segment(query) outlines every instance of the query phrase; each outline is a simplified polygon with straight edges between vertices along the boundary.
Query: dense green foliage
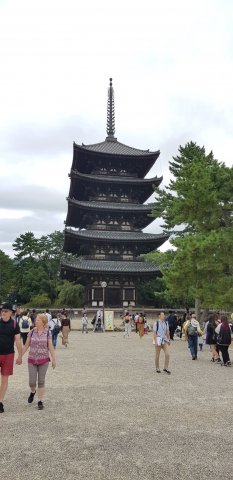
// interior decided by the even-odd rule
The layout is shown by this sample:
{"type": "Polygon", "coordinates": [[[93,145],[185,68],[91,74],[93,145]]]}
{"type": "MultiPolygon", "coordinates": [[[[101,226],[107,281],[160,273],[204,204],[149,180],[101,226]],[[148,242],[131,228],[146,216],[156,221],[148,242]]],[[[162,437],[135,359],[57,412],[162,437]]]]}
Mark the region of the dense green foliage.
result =
{"type": "Polygon", "coordinates": [[[13,260],[1,250],[0,251],[0,301],[2,301],[6,299],[9,293],[14,291],[15,287],[15,268],[13,260]]]}
{"type": "Polygon", "coordinates": [[[27,232],[19,236],[13,244],[16,256],[12,259],[0,251],[0,301],[4,301],[8,299],[13,302],[30,307],[40,307],[59,306],[63,307],[68,306],[81,306],[84,302],[83,291],[83,287],[67,282],[63,282],[59,277],[61,256],[63,255],[62,246],[63,248],[64,235],[62,232],[56,231],[48,235],[36,238],[32,232],[27,232]]]}
{"type": "Polygon", "coordinates": [[[184,147],[180,147],[179,151],[180,155],[174,158],[170,165],[172,177],[168,187],[164,189],[157,188],[158,199],[153,215],[164,217],[164,231],[172,233],[171,242],[176,249],[173,259],[169,262],[169,266],[161,266],[168,293],[171,297],[182,298],[186,304],[190,298],[197,299],[204,308],[232,308],[233,302],[233,169],[228,167],[214,159],[212,152],[206,156],[204,149],[191,142],[184,147]]]}

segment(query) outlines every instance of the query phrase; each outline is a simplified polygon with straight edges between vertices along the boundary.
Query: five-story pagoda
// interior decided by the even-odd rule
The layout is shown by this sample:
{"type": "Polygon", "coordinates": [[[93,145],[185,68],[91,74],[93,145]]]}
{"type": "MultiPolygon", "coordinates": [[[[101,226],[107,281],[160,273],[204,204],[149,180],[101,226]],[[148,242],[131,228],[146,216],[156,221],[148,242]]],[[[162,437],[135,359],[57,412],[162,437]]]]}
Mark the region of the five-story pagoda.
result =
{"type": "Polygon", "coordinates": [[[153,204],[143,204],[153,194],[153,186],[161,183],[162,178],[144,178],[159,157],[160,151],[153,152],[133,148],[118,142],[114,135],[115,131],[114,93],[111,78],[108,93],[107,122],[107,136],[104,142],[88,145],[73,144],[73,161],[70,176],[71,181],[68,202],[68,209],[65,232],[64,251],[75,255],[73,261],[63,261],[61,268],[62,278],[85,285],[86,289],[86,304],[95,307],[101,307],[103,303],[103,290],[100,283],[106,282],[105,304],[110,307],[127,307],[136,305],[136,284],[151,279],[159,274],[159,269],[154,265],[143,261],[140,255],[155,250],[168,239],[164,234],[146,234],[141,231],[152,222],[150,215],[153,204]]]}

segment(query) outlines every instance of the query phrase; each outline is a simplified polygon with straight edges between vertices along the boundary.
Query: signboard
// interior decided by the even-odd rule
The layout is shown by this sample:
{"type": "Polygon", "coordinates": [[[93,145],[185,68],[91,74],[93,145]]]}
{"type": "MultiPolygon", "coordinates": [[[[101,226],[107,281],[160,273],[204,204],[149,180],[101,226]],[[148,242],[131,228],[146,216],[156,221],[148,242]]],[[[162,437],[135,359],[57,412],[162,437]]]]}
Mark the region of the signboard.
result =
{"type": "Polygon", "coordinates": [[[113,331],[114,329],[114,311],[106,310],[105,309],[104,313],[105,331],[113,331]]]}

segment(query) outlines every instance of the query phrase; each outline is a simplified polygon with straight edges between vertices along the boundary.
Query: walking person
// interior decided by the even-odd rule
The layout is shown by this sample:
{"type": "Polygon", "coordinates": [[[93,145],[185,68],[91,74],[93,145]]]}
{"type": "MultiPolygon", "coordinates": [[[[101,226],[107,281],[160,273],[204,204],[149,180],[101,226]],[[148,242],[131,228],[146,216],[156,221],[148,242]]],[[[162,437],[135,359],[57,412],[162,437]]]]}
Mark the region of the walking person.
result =
{"type": "Polygon", "coordinates": [[[21,317],[19,321],[19,325],[20,333],[23,343],[23,345],[25,345],[27,338],[29,332],[32,325],[32,322],[26,310],[24,310],[21,315],[21,317]]]}
{"type": "Polygon", "coordinates": [[[143,313],[140,313],[138,320],[138,328],[139,336],[141,339],[144,335],[144,317],[143,313]]]}
{"type": "Polygon", "coordinates": [[[82,322],[82,333],[86,332],[87,335],[88,332],[88,321],[87,314],[85,313],[83,313],[82,322]]]}
{"type": "Polygon", "coordinates": [[[135,333],[138,333],[138,327],[139,315],[137,311],[134,318],[135,328],[135,333]]]}
{"type": "Polygon", "coordinates": [[[217,343],[217,334],[215,330],[216,328],[219,324],[217,320],[217,318],[218,318],[216,314],[209,314],[207,321],[208,319],[206,326],[205,324],[206,332],[206,344],[210,346],[210,348],[212,356],[211,360],[212,362],[221,363],[221,360],[219,354],[219,349],[217,343]]]}
{"type": "Polygon", "coordinates": [[[125,329],[124,334],[124,338],[127,337],[129,338],[131,333],[131,317],[128,311],[125,314],[125,316],[123,318],[125,329]]]}
{"type": "Polygon", "coordinates": [[[51,357],[53,370],[56,366],[55,352],[52,343],[51,333],[48,327],[48,318],[46,314],[38,314],[36,318],[36,326],[29,333],[26,343],[23,348],[23,356],[29,347],[28,361],[29,383],[31,390],[30,394],[28,398],[28,403],[32,403],[36,392],[36,387],[37,385],[38,405],[38,409],[43,410],[44,406],[43,402],[45,389],[45,378],[51,357]]]}
{"type": "Polygon", "coordinates": [[[32,324],[30,328],[31,328],[31,329],[35,327],[35,322],[37,314],[36,315],[36,311],[37,310],[33,309],[31,315],[30,313],[30,317],[32,324]]]}
{"type": "Polygon", "coordinates": [[[221,315],[220,320],[221,318],[221,323],[216,327],[215,331],[217,334],[217,343],[220,351],[222,355],[223,365],[226,366],[231,366],[231,363],[228,350],[232,340],[231,339],[231,329],[229,325],[228,319],[226,315],[221,315]]]}
{"type": "Polygon", "coordinates": [[[64,315],[63,316],[61,322],[62,342],[62,346],[63,344],[66,348],[67,347],[69,342],[68,341],[68,337],[69,333],[71,330],[71,324],[70,320],[67,316],[66,314],[64,315]]]}
{"type": "Polygon", "coordinates": [[[176,329],[177,319],[176,315],[170,310],[169,313],[168,317],[166,318],[166,322],[167,320],[169,326],[170,340],[174,340],[174,334],[176,329]]]}
{"type": "Polygon", "coordinates": [[[14,345],[15,343],[18,353],[18,357],[16,361],[17,366],[22,364],[22,345],[20,337],[20,332],[19,327],[15,320],[12,318],[13,308],[10,303],[3,303],[1,308],[0,325],[0,366],[1,374],[0,397],[0,413],[4,413],[4,407],[3,403],[7,390],[8,386],[8,382],[9,376],[13,375],[14,355],[14,345]]]}
{"type": "Polygon", "coordinates": [[[192,313],[191,319],[187,319],[186,324],[185,322],[184,329],[185,335],[188,340],[188,344],[192,358],[192,360],[197,360],[197,351],[198,339],[198,335],[203,335],[203,333],[200,328],[199,322],[196,319],[196,315],[192,313]]]}
{"type": "Polygon", "coordinates": [[[49,322],[48,324],[52,337],[52,342],[54,349],[56,348],[57,344],[57,338],[59,333],[61,329],[61,322],[57,314],[52,314],[52,318],[49,322]]]}
{"type": "Polygon", "coordinates": [[[17,307],[14,314],[14,317],[16,321],[16,324],[19,324],[19,321],[21,317],[21,311],[20,307],[17,307]]]}
{"type": "Polygon", "coordinates": [[[45,314],[47,316],[48,322],[49,324],[49,322],[52,318],[52,316],[49,310],[50,309],[46,309],[45,314]]]}
{"type": "Polygon", "coordinates": [[[170,335],[168,322],[165,320],[165,316],[164,312],[160,312],[158,320],[154,322],[153,328],[154,338],[153,342],[155,346],[155,365],[157,373],[161,373],[159,362],[161,349],[162,351],[163,349],[165,358],[164,359],[164,367],[163,371],[168,374],[171,374],[170,370],[168,370],[169,362],[169,355],[170,335]]]}

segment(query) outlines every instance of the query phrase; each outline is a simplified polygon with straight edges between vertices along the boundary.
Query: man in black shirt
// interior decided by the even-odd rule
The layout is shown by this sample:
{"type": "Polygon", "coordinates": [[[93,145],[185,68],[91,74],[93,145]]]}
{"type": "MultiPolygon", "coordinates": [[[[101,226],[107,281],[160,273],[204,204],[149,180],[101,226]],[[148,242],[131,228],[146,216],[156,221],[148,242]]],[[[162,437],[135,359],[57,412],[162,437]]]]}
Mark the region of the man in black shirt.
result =
{"type": "Polygon", "coordinates": [[[3,413],[4,411],[3,401],[8,387],[8,376],[13,375],[14,353],[14,344],[15,342],[18,352],[18,357],[15,364],[22,365],[22,344],[20,338],[20,334],[19,327],[16,323],[11,317],[13,309],[11,303],[4,303],[1,308],[0,327],[0,366],[1,374],[0,397],[0,413],[3,413]]]}

